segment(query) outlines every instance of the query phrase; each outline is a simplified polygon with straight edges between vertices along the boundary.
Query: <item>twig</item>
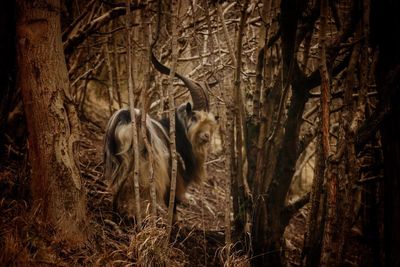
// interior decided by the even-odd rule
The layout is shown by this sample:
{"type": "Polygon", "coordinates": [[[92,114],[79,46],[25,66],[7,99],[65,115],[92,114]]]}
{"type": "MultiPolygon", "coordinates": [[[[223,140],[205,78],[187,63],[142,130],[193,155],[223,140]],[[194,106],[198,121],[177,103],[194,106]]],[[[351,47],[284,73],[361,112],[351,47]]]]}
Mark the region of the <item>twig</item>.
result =
{"type": "MultiPolygon", "coordinates": [[[[129,11],[124,7],[116,7],[98,17],[86,24],[79,28],[76,32],[72,31],[65,37],[64,46],[64,53],[69,56],[73,51],[73,49],[83,42],[86,38],[106,24],[110,21],[131,11],[129,7],[129,11]]],[[[133,9],[137,9],[144,8],[145,5],[141,4],[136,4],[133,9]]]]}

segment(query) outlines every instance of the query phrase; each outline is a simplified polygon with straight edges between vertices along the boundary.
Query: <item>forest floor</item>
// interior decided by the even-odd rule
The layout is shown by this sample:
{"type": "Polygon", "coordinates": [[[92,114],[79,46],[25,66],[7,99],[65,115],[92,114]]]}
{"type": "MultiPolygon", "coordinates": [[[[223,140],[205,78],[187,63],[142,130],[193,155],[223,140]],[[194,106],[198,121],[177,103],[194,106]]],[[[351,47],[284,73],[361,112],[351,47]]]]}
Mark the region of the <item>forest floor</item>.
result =
{"type": "MultiPolygon", "coordinates": [[[[35,211],[30,207],[29,186],[29,175],[26,155],[12,156],[4,156],[0,162],[0,252],[0,266],[151,266],[223,266],[226,261],[224,250],[225,180],[222,170],[222,160],[214,155],[210,155],[209,164],[207,164],[208,176],[201,184],[190,185],[188,200],[178,207],[179,220],[173,231],[170,245],[165,248],[166,231],[160,220],[158,227],[148,226],[138,233],[131,225],[120,224],[112,210],[111,194],[102,175],[102,158],[103,134],[100,127],[87,121],[83,126],[83,133],[78,160],[87,193],[88,209],[88,240],[83,246],[71,247],[62,240],[58,241],[51,237],[55,229],[50,229],[35,217],[35,211]]],[[[307,205],[295,215],[286,229],[284,243],[287,266],[301,266],[301,251],[308,209],[307,205]]],[[[238,253],[230,258],[232,266],[249,266],[247,258],[238,253]]],[[[349,266],[358,266],[358,261],[353,259],[349,266]]]]}

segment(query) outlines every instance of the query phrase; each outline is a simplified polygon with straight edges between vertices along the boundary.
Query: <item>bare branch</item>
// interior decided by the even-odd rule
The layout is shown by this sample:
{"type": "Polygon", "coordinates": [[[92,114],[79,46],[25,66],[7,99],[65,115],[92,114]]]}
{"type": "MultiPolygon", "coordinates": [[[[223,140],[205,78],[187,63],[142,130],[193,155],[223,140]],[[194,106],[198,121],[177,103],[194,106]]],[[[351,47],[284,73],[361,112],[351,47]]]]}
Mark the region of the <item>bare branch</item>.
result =
{"type": "Polygon", "coordinates": [[[284,208],[283,215],[282,219],[285,221],[285,225],[286,225],[290,222],[289,221],[293,216],[296,212],[309,202],[311,193],[309,192],[296,201],[288,205],[284,208]]]}
{"type": "Polygon", "coordinates": [[[134,188],[136,207],[135,211],[136,215],[136,220],[140,230],[142,226],[142,221],[141,206],[139,186],[139,171],[140,167],[139,162],[140,153],[139,155],[138,135],[138,131],[136,114],[134,106],[134,89],[132,73],[132,57],[131,50],[132,46],[131,41],[131,12],[130,8],[131,0],[126,0],[127,9],[126,16],[127,44],[126,43],[127,55],[127,61],[128,83],[129,102],[131,119],[132,131],[132,143],[134,164],[133,177],[134,188]]]}
{"type": "MultiPolygon", "coordinates": [[[[65,41],[64,42],[64,51],[65,55],[69,55],[73,52],[74,48],[83,42],[89,36],[95,32],[101,27],[105,25],[110,21],[120,16],[125,15],[126,11],[126,7],[116,7],[103,14],[90,22],[82,26],[78,31],[74,33],[70,33],[64,37],[65,41]]],[[[143,4],[135,4],[132,10],[144,8],[146,6],[143,4]]]]}
{"type": "Polygon", "coordinates": [[[175,215],[175,196],[176,190],[177,168],[177,155],[175,139],[175,104],[173,94],[173,79],[175,76],[176,71],[178,54],[177,35],[177,25],[179,14],[180,0],[174,0],[173,3],[174,11],[171,17],[171,26],[172,36],[171,40],[172,60],[169,76],[168,94],[169,98],[169,120],[170,126],[169,130],[170,140],[171,162],[170,187],[169,197],[168,216],[167,221],[168,225],[167,232],[167,240],[169,240],[171,234],[172,226],[175,215]]]}

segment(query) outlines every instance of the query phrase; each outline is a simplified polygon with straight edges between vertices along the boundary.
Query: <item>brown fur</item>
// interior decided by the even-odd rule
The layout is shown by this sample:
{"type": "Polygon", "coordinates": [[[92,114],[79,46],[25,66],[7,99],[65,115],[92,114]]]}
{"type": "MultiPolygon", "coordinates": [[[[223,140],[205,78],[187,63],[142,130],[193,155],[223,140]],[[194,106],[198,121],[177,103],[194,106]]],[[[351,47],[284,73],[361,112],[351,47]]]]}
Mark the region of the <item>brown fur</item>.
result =
{"type": "MultiPolygon", "coordinates": [[[[186,135],[191,145],[191,151],[193,152],[194,164],[190,170],[179,155],[176,191],[176,198],[181,201],[184,201],[187,188],[192,181],[199,182],[206,175],[204,165],[212,136],[216,127],[216,123],[213,114],[202,111],[193,111],[190,116],[183,112],[179,118],[185,127],[186,135]]],[[[111,185],[114,196],[114,204],[117,210],[124,215],[133,216],[135,212],[133,183],[132,179],[133,175],[133,154],[131,142],[132,138],[132,132],[131,123],[126,124],[119,124],[115,129],[114,136],[116,140],[117,146],[116,156],[121,158],[120,166],[113,171],[114,178],[111,185]]],[[[156,188],[157,200],[159,204],[164,203],[165,197],[170,187],[170,173],[171,169],[170,162],[169,138],[164,127],[158,122],[148,117],[146,123],[148,134],[148,138],[151,143],[152,151],[154,160],[153,165],[154,177],[156,188]]],[[[139,168],[140,172],[139,182],[140,188],[140,196],[147,204],[150,200],[150,168],[149,164],[148,153],[144,153],[145,148],[143,143],[139,141],[139,150],[141,151],[139,168]]],[[[141,131],[139,131],[139,140],[142,140],[141,131]]],[[[139,110],[136,115],[140,115],[139,110]]],[[[113,121],[113,116],[109,121],[113,121]]]]}

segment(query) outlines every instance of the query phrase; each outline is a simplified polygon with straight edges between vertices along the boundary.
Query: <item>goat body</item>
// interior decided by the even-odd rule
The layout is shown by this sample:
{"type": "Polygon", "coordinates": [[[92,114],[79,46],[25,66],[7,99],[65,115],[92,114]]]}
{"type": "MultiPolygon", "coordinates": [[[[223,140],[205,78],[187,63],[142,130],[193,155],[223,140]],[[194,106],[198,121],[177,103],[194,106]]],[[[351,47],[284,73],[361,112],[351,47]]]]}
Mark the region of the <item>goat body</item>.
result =
{"type": "MultiPolygon", "coordinates": [[[[133,205],[134,193],[132,180],[134,161],[139,159],[139,182],[141,198],[150,201],[150,164],[147,150],[143,142],[142,132],[138,130],[140,158],[134,160],[132,146],[132,130],[130,113],[128,109],[120,109],[113,114],[108,123],[106,131],[104,147],[105,177],[110,179],[113,193],[113,208],[123,216],[133,217],[135,205],[133,205]]],[[[191,182],[198,182],[205,175],[204,164],[212,135],[216,127],[214,116],[210,112],[193,110],[191,104],[187,103],[179,106],[175,113],[175,121],[176,148],[178,155],[178,164],[176,190],[176,200],[182,201],[187,187],[191,182]]],[[[171,162],[171,152],[169,146],[169,120],[165,118],[157,120],[147,116],[145,125],[139,125],[139,127],[146,127],[146,131],[153,155],[153,164],[154,178],[158,203],[168,204],[170,184],[171,162]]],[[[141,115],[139,110],[135,110],[138,122],[141,115]]]]}

